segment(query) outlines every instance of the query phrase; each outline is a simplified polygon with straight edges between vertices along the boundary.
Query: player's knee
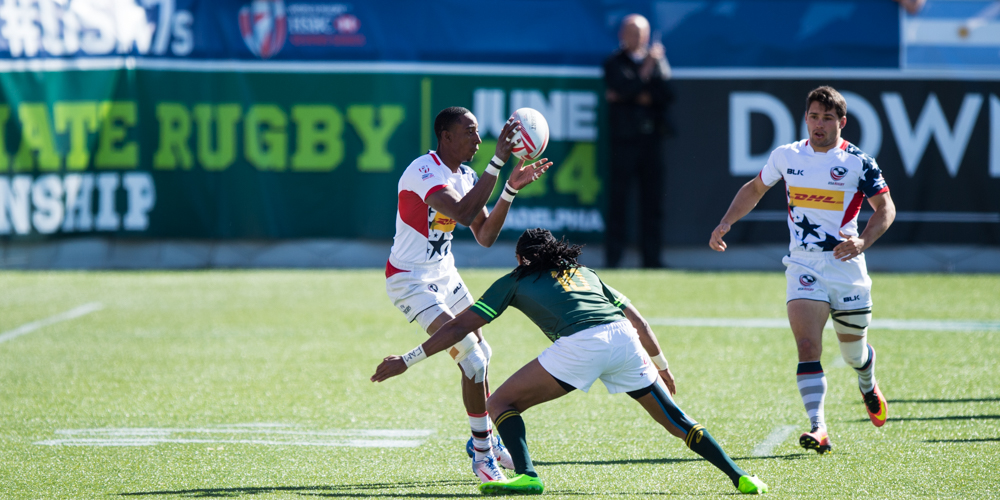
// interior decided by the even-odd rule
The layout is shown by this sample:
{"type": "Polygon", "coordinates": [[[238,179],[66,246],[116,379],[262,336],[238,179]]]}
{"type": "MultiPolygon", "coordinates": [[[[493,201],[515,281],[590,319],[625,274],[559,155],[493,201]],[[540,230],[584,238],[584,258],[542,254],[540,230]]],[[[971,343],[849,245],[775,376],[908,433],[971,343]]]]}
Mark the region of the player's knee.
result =
{"type": "Polygon", "coordinates": [[[484,355],[486,360],[487,366],[490,361],[492,356],[492,350],[490,346],[486,341],[484,337],[478,344],[484,355]]]}
{"type": "Polygon", "coordinates": [[[822,353],[822,348],[821,344],[807,338],[800,338],[796,343],[800,361],[807,361],[818,360],[822,353]]]}
{"type": "Polygon", "coordinates": [[[473,380],[476,383],[481,383],[485,381],[488,364],[488,360],[478,344],[474,344],[473,349],[467,353],[468,354],[457,363],[461,367],[466,378],[473,380]]]}
{"type": "Polygon", "coordinates": [[[842,311],[833,311],[831,315],[835,331],[841,335],[853,335],[862,337],[866,335],[867,329],[871,321],[872,313],[871,308],[865,308],[856,310],[842,311]]]}

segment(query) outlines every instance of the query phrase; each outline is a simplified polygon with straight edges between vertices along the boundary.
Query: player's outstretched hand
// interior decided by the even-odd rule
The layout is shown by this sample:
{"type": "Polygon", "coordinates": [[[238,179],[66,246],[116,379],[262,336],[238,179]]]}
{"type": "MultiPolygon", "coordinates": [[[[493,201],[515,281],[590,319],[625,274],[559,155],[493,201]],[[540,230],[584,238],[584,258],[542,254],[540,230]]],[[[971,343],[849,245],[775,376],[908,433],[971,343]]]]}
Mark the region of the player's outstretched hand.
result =
{"type": "Polygon", "coordinates": [[[520,138],[515,138],[516,134],[520,129],[521,125],[520,121],[513,120],[512,116],[505,124],[501,132],[498,137],[497,145],[495,151],[495,155],[505,162],[510,158],[513,147],[520,143],[520,138]]]}
{"type": "Polygon", "coordinates": [[[722,252],[726,250],[727,246],[722,237],[731,230],[731,225],[722,221],[714,230],[711,235],[709,246],[714,250],[722,252]]]}
{"type": "Polygon", "coordinates": [[[854,258],[861,254],[864,248],[864,240],[863,240],[857,236],[848,236],[841,232],[839,234],[844,240],[833,248],[833,257],[845,262],[854,258]]]}
{"type": "Polygon", "coordinates": [[[373,382],[381,382],[390,378],[401,374],[406,371],[407,367],[405,363],[400,356],[391,356],[385,357],[381,364],[377,367],[376,372],[370,379],[373,382]]]}
{"type": "Polygon", "coordinates": [[[670,371],[669,367],[665,369],[658,372],[663,380],[667,387],[671,395],[676,395],[676,389],[674,377],[670,371]]]}
{"type": "Polygon", "coordinates": [[[533,163],[525,166],[524,160],[520,160],[514,169],[508,181],[510,185],[513,189],[519,190],[536,180],[554,164],[549,162],[547,158],[543,158],[533,163]]]}

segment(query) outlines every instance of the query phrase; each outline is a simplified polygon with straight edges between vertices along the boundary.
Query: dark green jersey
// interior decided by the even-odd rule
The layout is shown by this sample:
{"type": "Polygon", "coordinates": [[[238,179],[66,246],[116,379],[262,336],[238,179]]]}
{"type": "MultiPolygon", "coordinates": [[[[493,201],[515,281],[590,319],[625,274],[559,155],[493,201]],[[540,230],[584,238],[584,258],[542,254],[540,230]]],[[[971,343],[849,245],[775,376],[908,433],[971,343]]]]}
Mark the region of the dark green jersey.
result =
{"type": "Polygon", "coordinates": [[[531,275],[518,279],[511,273],[497,280],[470,309],[489,323],[499,316],[510,306],[520,310],[532,320],[545,334],[552,341],[595,326],[619,321],[626,318],[622,310],[628,306],[629,299],[604,283],[592,269],[579,267],[561,272],[553,270],[531,275]]]}

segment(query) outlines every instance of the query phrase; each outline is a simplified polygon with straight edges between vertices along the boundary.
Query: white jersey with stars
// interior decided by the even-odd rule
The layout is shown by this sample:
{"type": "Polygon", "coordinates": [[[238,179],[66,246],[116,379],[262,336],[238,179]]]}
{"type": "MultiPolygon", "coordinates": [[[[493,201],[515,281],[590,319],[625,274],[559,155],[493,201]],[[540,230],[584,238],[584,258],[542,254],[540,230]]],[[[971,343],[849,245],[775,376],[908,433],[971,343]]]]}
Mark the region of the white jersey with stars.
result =
{"type": "Polygon", "coordinates": [[[478,180],[477,174],[469,166],[461,165],[458,172],[454,172],[442,162],[439,156],[432,150],[416,159],[405,169],[398,183],[398,200],[394,241],[391,251],[392,259],[399,263],[408,263],[423,265],[438,262],[450,256],[453,234],[457,221],[439,213],[425,202],[426,198],[439,190],[449,186],[458,192],[463,197],[469,192],[478,180]]]}
{"type": "Polygon", "coordinates": [[[857,217],[863,200],[889,191],[880,169],[874,159],[846,140],[841,139],[840,145],[824,153],[815,152],[807,139],[779,147],[773,151],[759,175],[764,184],[772,186],[784,178],[788,205],[788,225],[791,237],[790,250],[800,250],[820,252],[831,251],[843,240],[839,235],[840,231],[849,236],[858,236],[857,217]]]}

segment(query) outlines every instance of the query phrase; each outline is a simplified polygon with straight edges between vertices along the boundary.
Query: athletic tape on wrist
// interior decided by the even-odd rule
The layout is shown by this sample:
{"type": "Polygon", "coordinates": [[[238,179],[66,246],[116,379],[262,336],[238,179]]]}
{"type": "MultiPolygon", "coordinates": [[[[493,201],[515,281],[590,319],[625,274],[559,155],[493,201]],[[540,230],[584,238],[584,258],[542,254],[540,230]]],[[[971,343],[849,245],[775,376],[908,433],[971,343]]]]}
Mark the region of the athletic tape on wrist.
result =
{"type": "Polygon", "coordinates": [[[501,194],[500,198],[510,202],[514,199],[514,197],[518,192],[519,190],[514,189],[510,186],[509,182],[505,183],[504,190],[501,194]]]}
{"type": "Polygon", "coordinates": [[[427,357],[422,347],[422,345],[418,345],[417,347],[402,356],[402,360],[403,360],[407,367],[409,367],[418,362],[423,360],[427,357]]]}
{"type": "Polygon", "coordinates": [[[656,367],[657,367],[658,371],[662,371],[668,368],[668,363],[661,351],[659,354],[651,358],[651,360],[656,367]]]}
{"type": "Polygon", "coordinates": [[[494,155],[485,170],[485,174],[493,175],[497,177],[504,163],[498,156],[494,155]]]}

